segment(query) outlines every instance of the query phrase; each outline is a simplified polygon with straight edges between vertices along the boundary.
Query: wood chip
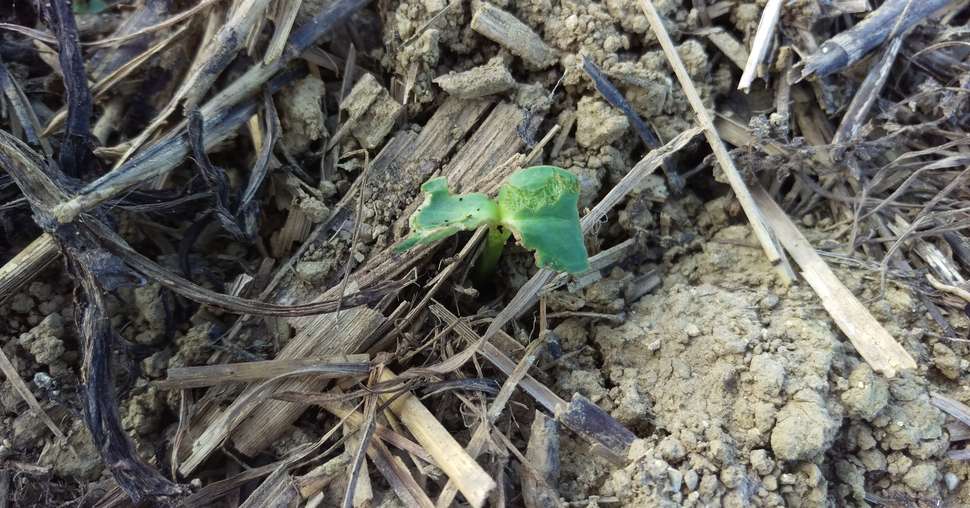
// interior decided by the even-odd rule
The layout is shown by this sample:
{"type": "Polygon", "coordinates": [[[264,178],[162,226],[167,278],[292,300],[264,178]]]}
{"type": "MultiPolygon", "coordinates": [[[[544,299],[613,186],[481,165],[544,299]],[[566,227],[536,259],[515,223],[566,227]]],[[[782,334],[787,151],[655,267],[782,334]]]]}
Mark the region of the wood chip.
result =
{"type": "Polygon", "coordinates": [[[558,60],[556,51],[545,43],[543,39],[528,26],[513,15],[486,2],[481,2],[475,11],[471,23],[471,28],[482,35],[505,47],[514,54],[522,58],[533,66],[543,69],[555,64],[558,60]]]}
{"type": "Polygon", "coordinates": [[[15,294],[21,288],[31,281],[45,268],[52,262],[59,257],[60,253],[54,240],[51,236],[45,233],[38,237],[0,268],[0,303],[15,294]]]}

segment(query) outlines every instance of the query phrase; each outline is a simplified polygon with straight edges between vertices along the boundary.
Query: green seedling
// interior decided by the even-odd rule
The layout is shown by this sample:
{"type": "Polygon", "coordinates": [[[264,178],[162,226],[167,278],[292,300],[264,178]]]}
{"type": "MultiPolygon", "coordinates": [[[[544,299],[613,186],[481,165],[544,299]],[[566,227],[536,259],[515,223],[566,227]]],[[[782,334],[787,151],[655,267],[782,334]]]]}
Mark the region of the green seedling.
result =
{"type": "Polygon", "coordinates": [[[83,15],[84,14],[96,14],[104,11],[108,9],[109,5],[102,0],[76,0],[72,3],[72,7],[75,14],[83,15]]]}
{"type": "Polygon", "coordinates": [[[424,204],[410,217],[411,234],[395,248],[399,253],[418,245],[430,244],[462,231],[472,230],[484,225],[490,226],[485,245],[476,269],[480,276],[491,274],[510,235],[514,235],[519,244],[535,252],[537,266],[562,272],[575,273],[587,270],[589,266],[577,209],[580,181],[572,174],[555,166],[536,166],[521,170],[511,175],[499,190],[498,198],[494,200],[481,193],[472,193],[457,195],[448,192],[446,177],[432,178],[420,187],[425,194],[424,204]]]}

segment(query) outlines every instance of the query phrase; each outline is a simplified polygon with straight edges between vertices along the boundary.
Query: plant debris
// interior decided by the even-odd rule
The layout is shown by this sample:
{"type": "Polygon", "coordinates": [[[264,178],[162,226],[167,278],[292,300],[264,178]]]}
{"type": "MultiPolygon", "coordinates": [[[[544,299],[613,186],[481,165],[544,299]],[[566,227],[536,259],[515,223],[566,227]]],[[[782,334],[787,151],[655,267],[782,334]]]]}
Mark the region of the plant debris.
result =
{"type": "Polygon", "coordinates": [[[48,1],[0,6],[0,467],[0,506],[474,506],[961,506],[970,504],[970,256],[968,3],[893,0],[823,2],[391,0],[203,0],[48,1]]]}

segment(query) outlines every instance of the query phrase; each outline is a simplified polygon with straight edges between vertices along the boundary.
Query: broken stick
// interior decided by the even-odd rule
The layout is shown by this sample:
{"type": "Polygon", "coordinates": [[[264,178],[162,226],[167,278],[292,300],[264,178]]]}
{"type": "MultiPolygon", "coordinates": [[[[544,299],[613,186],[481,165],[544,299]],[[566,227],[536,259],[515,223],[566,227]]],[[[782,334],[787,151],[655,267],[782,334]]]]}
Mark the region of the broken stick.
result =
{"type": "Polygon", "coordinates": [[[532,425],[526,455],[532,465],[542,476],[546,484],[541,484],[537,479],[528,474],[522,474],[521,479],[523,503],[527,508],[554,508],[560,505],[557,491],[553,490],[558,486],[560,463],[560,454],[558,425],[556,421],[545,416],[542,412],[537,410],[532,425]]]}
{"type": "Polygon", "coordinates": [[[547,45],[541,37],[527,25],[513,15],[486,2],[481,2],[475,11],[471,23],[471,28],[487,38],[498,43],[530,64],[541,69],[551,66],[558,61],[556,50],[547,45]]]}
{"type": "Polygon", "coordinates": [[[769,47],[771,39],[780,16],[783,0],[769,0],[763,10],[752,45],[737,89],[747,92],[756,77],[758,67],[763,61],[769,47]]]}
{"type": "MultiPolygon", "coordinates": [[[[537,359],[545,342],[541,338],[530,343],[523,357],[503,384],[500,391],[486,412],[484,421],[480,422],[474,431],[468,444],[465,449],[473,458],[477,458],[486,444],[492,426],[501,414],[504,408],[518,384],[527,373],[537,359]]],[[[450,480],[442,490],[436,504],[437,508],[446,508],[450,506],[457,492],[457,484],[450,480]]]]}
{"type": "MultiPolygon", "coordinates": [[[[619,463],[628,455],[629,449],[636,436],[600,408],[581,395],[575,394],[572,401],[567,402],[530,375],[525,374],[516,385],[532,397],[541,405],[554,414],[563,425],[591,442],[593,451],[614,463],[619,463]]],[[[432,303],[429,307],[433,314],[450,326],[467,341],[472,342],[480,341],[481,337],[466,323],[438,303],[432,303]]],[[[498,369],[508,376],[514,375],[517,364],[489,341],[482,343],[478,352],[498,369]]],[[[499,329],[496,333],[509,341],[514,340],[499,329]]]]}
{"type": "Polygon", "coordinates": [[[67,438],[57,426],[40,404],[29,388],[19,375],[16,369],[4,352],[0,349],[0,370],[18,393],[57,438],[63,443],[67,443],[67,438]]]}
{"type": "Polygon", "coordinates": [[[888,0],[850,29],[840,33],[820,45],[819,50],[805,58],[802,74],[803,79],[812,75],[825,76],[841,70],[855,63],[884,42],[893,32],[902,33],[943,7],[952,0],[888,0]]]}
{"type": "Polygon", "coordinates": [[[59,257],[59,251],[53,237],[45,233],[33,241],[0,268],[0,303],[14,294],[22,287],[28,283],[48,265],[59,257]]]}
{"type": "MultiPolygon", "coordinates": [[[[393,394],[386,394],[381,397],[385,402],[390,401],[389,407],[414,436],[418,443],[422,445],[472,506],[477,508],[484,505],[489,493],[496,485],[494,481],[476,461],[469,456],[464,449],[421,402],[409,392],[395,398],[393,394]]],[[[397,377],[386,368],[382,373],[381,382],[393,381],[397,377]]]]}

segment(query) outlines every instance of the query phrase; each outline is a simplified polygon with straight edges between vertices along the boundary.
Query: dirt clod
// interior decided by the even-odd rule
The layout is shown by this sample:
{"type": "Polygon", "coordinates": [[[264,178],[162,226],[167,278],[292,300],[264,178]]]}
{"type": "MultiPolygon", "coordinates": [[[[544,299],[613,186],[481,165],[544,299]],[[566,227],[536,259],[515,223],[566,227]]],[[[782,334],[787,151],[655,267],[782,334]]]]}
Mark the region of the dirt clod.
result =
{"type": "Polygon", "coordinates": [[[611,107],[603,100],[585,97],[578,102],[577,127],[577,143],[584,148],[597,147],[614,142],[629,129],[629,121],[621,112],[611,107]]]}
{"type": "Polygon", "coordinates": [[[35,411],[31,409],[15,417],[12,424],[12,434],[11,441],[15,449],[23,450],[36,445],[48,434],[49,430],[35,411]]]}
{"type": "Polygon", "coordinates": [[[51,467],[55,475],[64,478],[73,478],[84,481],[90,481],[95,479],[99,476],[103,468],[100,457],[89,432],[82,424],[80,420],[76,420],[74,424],[67,433],[67,447],[60,443],[49,441],[41,453],[39,463],[51,467]]]}
{"type": "Polygon", "coordinates": [[[18,343],[29,352],[39,364],[50,365],[58,361],[65,352],[65,347],[62,340],[65,330],[64,321],[60,314],[55,313],[47,316],[36,326],[26,333],[21,335],[18,343]]]}
{"type": "MultiPolygon", "coordinates": [[[[681,472],[683,498],[661,496],[667,480],[644,492],[614,474],[606,485],[608,492],[630,492],[622,498],[632,505],[655,505],[672,502],[696,506],[719,502],[739,506],[825,503],[826,499],[858,500],[874,488],[867,474],[888,474],[908,492],[935,495],[943,488],[943,473],[929,467],[911,470],[943,452],[941,414],[929,404],[926,386],[917,378],[905,376],[888,382],[863,363],[850,361],[840,339],[816,308],[808,288],[774,286],[760,253],[744,248],[752,233],[745,227],[731,226],[716,232],[700,253],[684,257],[671,268],[662,288],[629,307],[627,321],[618,326],[598,324],[590,338],[601,352],[614,386],[630,386],[651,402],[649,421],[668,436],[650,446],[648,455],[681,472]],[[850,450],[843,462],[833,462],[838,480],[833,484],[816,464],[840,448],[850,450]],[[726,290],[726,284],[749,288],[742,291],[726,290]],[[755,491],[745,485],[760,485],[755,491]]],[[[618,415],[624,414],[618,392],[608,391],[611,401],[600,402],[618,415]]],[[[561,334],[572,342],[583,338],[568,329],[561,334]]],[[[586,371],[582,379],[597,379],[586,371]]]]}
{"type": "Polygon", "coordinates": [[[776,417],[776,422],[771,435],[771,446],[776,456],[783,460],[809,460],[828,449],[840,422],[830,416],[820,396],[812,391],[804,390],[795,394],[793,399],[780,409],[776,417]]]}
{"type": "Polygon", "coordinates": [[[517,83],[509,71],[501,57],[495,57],[485,65],[479,66],[460,73],[452,73],[440,76],[434,79],[434,83],[438,84],[444,91],[450,95],[464,99],[471,99],[505,92],[515,87],[517,83]]]}
{"type": "Polygon", "coordinates": [[[313,142],[320,140],[328,134],[324,123],[325,119],[322,107],[322,102],[326,92],[324,83],[318,78],[309,76],[291,85],[290,93],[282,94],[279,101],[281,122],[284,132],[282,139],[283,146],[292,154],[301,154],[307,150],[313,142]]]}
{"type": "Polygon", "coordinates": [[[877,413],[883,409],[888,401],[889,393],[888,386],[884,379],[876,375],[868,365],[861,363],[852,371],[848,379],[850,389],[842,394],[842,402],[851,415],[870,421],[877,413]]]}

